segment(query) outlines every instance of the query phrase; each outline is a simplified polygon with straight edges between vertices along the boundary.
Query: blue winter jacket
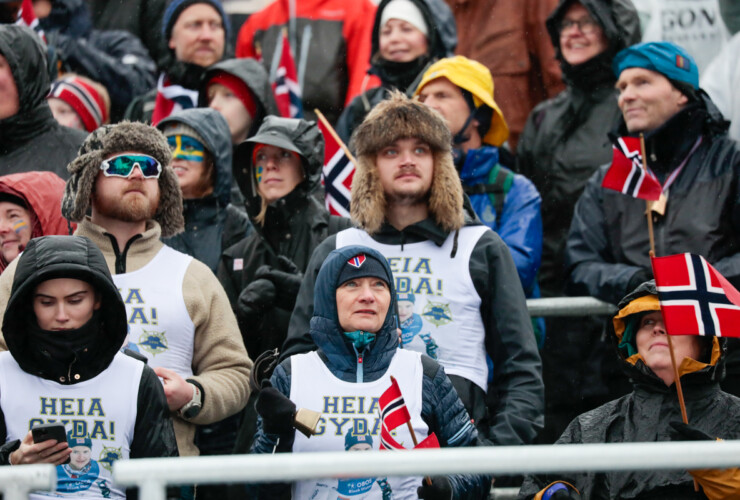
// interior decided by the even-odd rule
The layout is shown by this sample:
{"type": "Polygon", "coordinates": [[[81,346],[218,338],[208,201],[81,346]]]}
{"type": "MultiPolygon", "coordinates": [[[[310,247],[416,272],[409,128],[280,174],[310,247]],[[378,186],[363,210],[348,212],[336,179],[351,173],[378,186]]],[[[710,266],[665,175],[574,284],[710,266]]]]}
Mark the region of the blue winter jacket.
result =
{"type": "MultiPolygon", "coordinates": [[[[310,324],[310,333],[318,348],[318,354],[331,372],[340,379],[349,382],[368,382],[376,380],[385,374],[398,348],[398,336],[396,330],[396,296],[392,274],[385,258],[378,251],[362,246],[348,246],[331,252],[320,269],[315,286],[314,312],[310,324]],[[375,258],[384,264],[391,290],[392,298],[384,324],[373,342],[358,353],[354,346],[346,340],[339,325],[335,298],[339,272],[350,258],[362,252],[375,258]]],[[[429,427],[429,431],[435,433],[442,447],[476,446],[478,434],[469,416],[442,367],[435,361],[423,355],[422,406],[422,418],[429,427]]],[[[452,483],[454,499],[486,499],[490,489],[491,477],[487,475],[458,475],[449,477],[452,483]]],[[[272,453],[280,437],[276,452],[291,452],[295,432],[288,437],[264,433],[260,416],[251,453],[272,453]]],[[[290,396],[291,368],[291,357],[279,364],[271,377],[272,385],[286,396],[290,396]]],[[[259,486],[259,498],[285,498],[290,488],[290,483],[263,485],[259,486]]]]}
{"type": "MultiPolygon", "coordinates": [[[[480,220],[500,236],[510,250],[524,290],[527,297],[531,298],[541,261],[543,233],[540,208],[541,198],[533,183],[520,174],[515,174],[509,191],[506,195],[502,213],[498,215],[488,193],[468,195],[473,207],[480,220]]],[[[487,184],[491,170],[500,162],[498,148],[491,146],[484,146],[477,149],[472,149],[467,152],[464,164],[460,172],[460,177],[464,186],[472,186],[478,184],[487,184]]]]}
{"type": "MultiPolygon", "coordinates": [[[[513,180],[505,198],[502,213],[498,215],[488,193],[468,194],[475,212],[482,222],[498,234],[510,250],[524,291],[527,298],[541,298],[537,277],[541,262],[543,239],[543,232],[541,212],[541,197],[533,183],[523,175],[513,173],[513,180]]],[[[468,150],[464,163],[460,171],[460,177],[464,186],[473,186],[479,184],[489,184],[489,176],[493,168],[499,164],[499,152],[497,147],[485,145],[481,148],[468,150]]],[[[545,318],[536,318],[533,322],[539,348],[543,348],[545,333],[545,318]]]]}

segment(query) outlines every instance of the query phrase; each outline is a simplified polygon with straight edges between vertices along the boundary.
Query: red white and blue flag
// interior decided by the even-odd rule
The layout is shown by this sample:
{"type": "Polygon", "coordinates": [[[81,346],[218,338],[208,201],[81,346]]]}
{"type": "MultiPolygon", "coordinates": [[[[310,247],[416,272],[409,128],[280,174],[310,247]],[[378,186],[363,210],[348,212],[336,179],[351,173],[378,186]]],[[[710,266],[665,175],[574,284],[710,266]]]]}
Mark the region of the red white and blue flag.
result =
{"type": "Polygon", "coordinates": [[[34,12],[32,0],[23,0],[22,4],[17,16],[16,25],[26,26],[34,30],[45,43],[47,42],[44,32],[39,25],[39,21],[34,12]]]}
{"type": "Polygon", "coordinates": [[[348,264],[356,268],[360,268],[365,261],[366,259],[366,255],[364,254],[358,254],[348,260],[348,264]]]}
{"type": "Polygon", "coordinates": [[[643,161],[641,152],[640,139],[631,137],[618,137],[613,144],[613,161],[602,182],[602,187],[614,190],[636,198],[655,201],[659,199],[662,192],[661,184],[651,171],[642,167],[643,161]]]}
{"type": "Polygon", "coordinates": [[[726,337],[740,337],[740,292],[701,256],[688,253],[651,258],[660,304],[667,333],[674,335],[696,335],[726,337]]]}
{"type": "Polygon", "coordinates": [[[330,214],[345,217],[350,217],[351,186],[355,170],[355,165],[348,157],[343,149],[334,137],[327,129],[324,123],[320,119],[319,126],[324,138],[325,146],[325,154],[322,175],[322,181],[325,191],[325,205],[330,214]]]}
{"type": "Polygon", "coordinates": [[[381,396],[379,401],[381,424],[381,430],[380,449],[406,449],[394,440],[390,432],[401,425],[410,422],[411,418],[396,379],[391,376],[391,385],[381,396]]]}
{"type": "Polygon", "coordinates": [[[276,52],[279,51],[279,58],[278,65],[274,73],[272,84],[273,91],[279,112],[282,117],[293,118],[303,118],[303,108],[301,98],[301,90],[298,81],[296,68],[292,52],[286,30],[283,30],[282,36],[276,52]]]}

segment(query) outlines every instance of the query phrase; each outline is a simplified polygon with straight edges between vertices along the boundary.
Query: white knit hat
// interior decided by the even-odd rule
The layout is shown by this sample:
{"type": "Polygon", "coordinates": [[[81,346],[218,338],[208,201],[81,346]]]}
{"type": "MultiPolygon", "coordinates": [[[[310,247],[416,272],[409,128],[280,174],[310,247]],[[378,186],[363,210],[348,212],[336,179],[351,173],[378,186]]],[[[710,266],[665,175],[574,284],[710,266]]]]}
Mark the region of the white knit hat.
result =
{"type": "Polygon", "coordinates": [[[384,26],[389,19],[398,19],[407,22],[415,27],[426,36],[428,36],[428,26],[420,9],[410,0],[393,0],[387,4],[382,12],[380,26],[384,26]]]}

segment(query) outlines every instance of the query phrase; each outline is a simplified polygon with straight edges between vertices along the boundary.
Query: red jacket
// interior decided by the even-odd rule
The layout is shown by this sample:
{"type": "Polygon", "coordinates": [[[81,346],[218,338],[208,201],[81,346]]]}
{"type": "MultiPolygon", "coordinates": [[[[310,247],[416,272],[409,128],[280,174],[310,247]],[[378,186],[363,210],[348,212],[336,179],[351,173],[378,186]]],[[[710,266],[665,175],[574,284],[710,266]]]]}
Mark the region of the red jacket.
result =
{"type": "MultiPolygon", "coordinates": [[[[0,176],[0,192],[11,194],[24,200],[30,212],[32,221],[31,238],[49,235],[66,235],[70,234],[68,223],[61,213],[61,202],[65,187],[65,182],[56,173],[45,171],[33,171],[29,172],[0,176]]],[[[8,265],[0,253],[0,274],[8,265]]],[[[72,224],[73,231],[77,225],[72,224]]]]}
{"type": "MultiPolygon", "coordinates": [[[[312,119],[314,107],[320,109],[330,122],[335,123],[344,106],[362,92],[362,84],[370,65],[371,37],[376,7],[370,0],[295,0],[296,14],[295,47],[292,47],[298,73],[305,71],[302,93],[304,111],[312,119]],[[307,42],[309,47],[304,61],[302,57],[303,45],[307,42]]],[[[269,72],[278,38],[283,28],[289,26],[289,0],[275,0],[272,4],[250,16],[240,30],[237,41],[236,52],[237,57],[251,57],[262,60],[269,72]]],[[[373,78],[375,84],[370,86],[378,86],[377,78],[373,78]]]]}

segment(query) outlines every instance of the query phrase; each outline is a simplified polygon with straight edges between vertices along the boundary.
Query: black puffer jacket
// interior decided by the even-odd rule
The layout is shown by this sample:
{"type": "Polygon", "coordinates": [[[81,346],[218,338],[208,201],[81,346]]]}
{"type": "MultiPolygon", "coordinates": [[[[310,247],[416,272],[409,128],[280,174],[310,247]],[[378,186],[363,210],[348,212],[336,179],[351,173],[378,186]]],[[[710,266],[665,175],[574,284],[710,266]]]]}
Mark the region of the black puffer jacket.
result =
{"type": "MultiPolygon", "coordinates": [[[[47,236],[31,240],[19,260],[15,273],[11,295],[3,320],[2,330],[10,353],[24,371],[50,381],[62,391],[64,386],[92,380],[107,368],[117,354],[126,337],[128,328],[125,307],[100,250],[87,238],[76,236],[47,236]],[[32,294],[40,282],[61,277],[81,279],[93,284],[102,301],[100,317],[97,337],[85,350],[76,352],[74,361],[68,366],[63,365],[30,341],[27,332],[29,319],[33,321],[32,294]],[[68,379],[69,374],[75,375],[68,379]]],[[[177,446],[167,403],[161,383],[152,369],[145,365],[139,385],[134,433],[130,446],[130,458],[178,456],[177,446]]],[[[0,458],[0,465],[8,465],[8,456],[19,447],[19,441],[6,442],[5,414],[0,412],[0,458]]]]}
{"type": "MultiPolygon", "coordinates": [[[[632,393],[579,416],[573,420],[557,442],[561,444],[641,442],[669,441],[671,432],[670,422],[682,421],[675,385],[667,386],[644,362],[638,354],[628,357],[620,351],[621,363],[627,375],[632,379],[634,388],[632,393]]],[[[526,478],[520,492],[520,499],[531,499],[539,491],[554,481],[566,481],[578,488],[582,498],[592,500],[636,499],[665,500],[707,499],[703,492],[694,492],[692,477],[684,470],[661,471],[643,470],[644,471],[537,475],[526,478]]],[[[715,337],[700,340],[708,340],[711,346],[706,364],[692,360],[681,364],[681,380],[688,418],[691,425],[710,436],[725,439],[740,439],[740,399],[721,391],[718,383],[724,378],[724,365],[720,341],[715,337]]],[[[654,282],[647,282],[620,302],[621,313],[614,320],[618,341],[624,329],[624,320],[628,315],[655,309],[657,302],[652,306],[630,302],[640,297],[656,294],[654,282]],[[628,303],[631,310],[625,309],[628,303]]]]}
{"type": "MultiPolygon", "coordinates": [[[[355,384],[375,381],[386,375],[392,361],[398,350],[398,337],[395,318],[396,298],[392,272],[385,258],[377,251],[361,246],[350,246],[330,252],[317,278],[315,288],[315,306],[311,323],[310,333],[318,349],[318,355],[333,375],[343,381],[355,384]],[[361,353],[343,336],[338,320],[336,293],[338,277],[348,260],[361,252],[383,263],[390,288],[391,300],[385,320],[374,341],[365,347],[361,353]]],[[[464,407],[442,367],[435,361],[423,355],[421,359],[423,370],[421,393],[422,408],[421,416],[431,431],[436,434],[442,447],[476,446],[477,434],[464,407]]],[[[450,477],[453,492],[450,498],[461,499],[476,499],[487,498],[490,488],[490,477],[486,475],[458,475],[450,477]]],[[[286,396],[290,396],[291,384],[292,361],[289,357],[277,367],[271,379],[273,386],[286,396]]],[[[273,453],[277,435],[263,433],[260,419],[252,453],[273,453]]],[[[262,487],[260,498],[281,498],[290,485],[266,485],[262,487]]],[[[289,435],[281,436],[278,451],[291,451],[295,434],[294,430],[289,435]]],[[[419,396],[405,395],[408,400],[419,396]]]]}
{"type": "Polygon", "coordinates": [[[208,108],[195,108],[180,111],[161,121],[156,127],[163,131],[173,124],[182,123],[194,129],[205,142],[205,146],[213,158],[215,173],[213,193],[201,198],[183,200],[183,213],[185,220],[185,228],[183,232],[168,238],[163,238],[163,242],[175,249],[196,258],[207,265],[215,274],[222,250],[238,242],[253,230],[245,213],[230,203],[230,194],[232,182],[232,154],[228,125],[219,112],[208,108]]]}
{"type": "Polygon", "coordinates": [[[548,19],[547,26],[568,87],[557,96],[536,106],[530,115],[517,147],[517,170],[533,181],[542,196],[542,210],[544,234],[542,262],[539,275],[539,281],[543,296],[562,296],[565,279],[563,268],[563,256],[566,238],[575,202],[582,192],[587,180],[598,167],[611,159],[611,147],[607,135],[616,125],[621,115],[616,102],[615,77],[611,68],[611,60],[619,50],[640,41],[639,22],[637,13],[629,0],[584,0],[580,2],[600,24],[609,43],[609,49],[580,65],[570,66],[563,58],[559,44],[559,24],[574,0],[563,0],[548,19]]]}
{"type": "Polygon", "coordinates": [[[19,101],[19,112],[13,116],[0,120],[0,175],[32,171],[52,171],[64,179],[69,177],[65,166],[77,156],[77,150],[87,135],[85,132],[64,127],[56,122],[45,99],[50,87],[45,51],[37,34],[28,28],[12,25],[0,25],[0,52],[7,60],[18,91],[19,101]]]}
{"type": "Polygon", "coordinates": [[[393,0],[382,0],[377,9],[372,33],[371,66],[369,73],[379,76],[382,86],[373,88],[354,98],[341,114],[336,126],[336,130],[341,139],[348,145],[352,133],[374,106],[388,97],[390,91],[397,89],[412,95],[427,68],[438,59],[452,56],[457,45],[457,31],[454,16],[448,5],[442,0],[411,0],[421,12],[428,27],[428,53],[409,63],[395,63],[384,60],[380,55],[379,41],[381,29],[380,22],[384,8],[393,0]]]}
{"type": "Polygon", "coordinates": [[[126,108],[133,99],[153,88],[155,84],[156,67],[147,50],[136,36],[124,30],[93,30],[89,10],[84,0],[53,0],[51,14],[39,22],[64,71],[77,73],[101,83],[107,90],[111,99],[111,124],[120,120],[126,108]]]}
{"type": "MultiPolygon", "coordinates": [[[[223,252],[217,275],[229,297],[232,307],[236,311],[239,296],[243,289],[255,280],[255,273],[262,266],[284,270],[277,257],[288,258],[295,266],[297,272],[303,273],[314,249],[329,235],[350,226],[349,219],[331,216],[324,206],[319,203],[312,193],[319,185],[323,159],[323,140],[314,122],[268,116],[264,122],[257,135],[240,145],[236,151],[234,172],[245,199],[246,208],[254,227],[254,233],[223,252]],[[252,163],[252,152],[254,144],[264,140],[270,142],[269,137],[284,137],[293,144],[302,158],[305,178],[292,192],[268,206],[263,226],[255,220],[261,209],[262,202],[256,188],[252,163]]],[[[258,324],[246,324],[244,319],[239,313],[240,328],[248,351],[256,355],[266,350],[281,346],[287,332],[288,324],[295,300],[294,294],[290,300],[282,300],[267,309],[262,315],[258,324]]]]}

